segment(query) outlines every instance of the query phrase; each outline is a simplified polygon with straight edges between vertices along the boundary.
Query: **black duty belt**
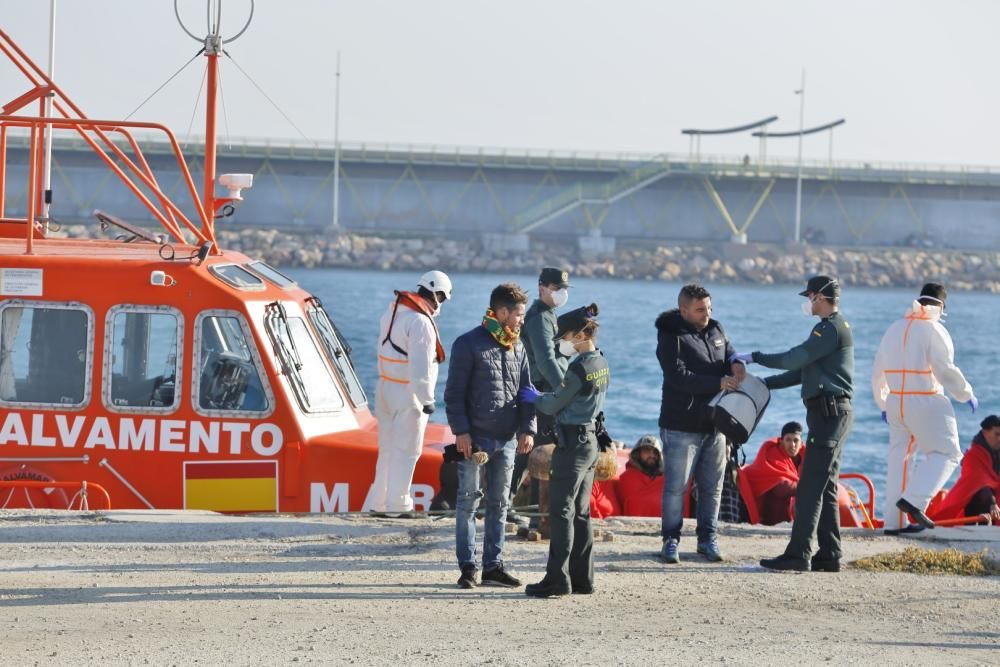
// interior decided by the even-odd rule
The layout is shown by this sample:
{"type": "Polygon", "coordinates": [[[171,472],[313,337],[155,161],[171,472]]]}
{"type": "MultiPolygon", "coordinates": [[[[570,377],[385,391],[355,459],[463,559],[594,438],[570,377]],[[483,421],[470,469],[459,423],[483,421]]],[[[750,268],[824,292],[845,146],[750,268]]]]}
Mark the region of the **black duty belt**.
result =
{"type": "Polygon", "coordinates": [[[806,407],[819,407],[831,401],[838,403],[851,403],[851,397],[845,394],[834,396],[822,395],[802,400],[806,407]]]}
{"type": "Polygon", "coordinates": [[[843,395],[822,395],[802,400],[807,409],[820,411],[824,415],[828,417],[839,417],[846,413],[851,411],[851,398],[845,394],[843,395]]]}
{"type": "Polygon", "coordinates": [[[570,433],[573,433],[577,435],[585,435],[589,433],[596,433],[596,429],[595,424],[592,422],[584,425],[564,424],[559,424],[559,428],[570,433]]]}

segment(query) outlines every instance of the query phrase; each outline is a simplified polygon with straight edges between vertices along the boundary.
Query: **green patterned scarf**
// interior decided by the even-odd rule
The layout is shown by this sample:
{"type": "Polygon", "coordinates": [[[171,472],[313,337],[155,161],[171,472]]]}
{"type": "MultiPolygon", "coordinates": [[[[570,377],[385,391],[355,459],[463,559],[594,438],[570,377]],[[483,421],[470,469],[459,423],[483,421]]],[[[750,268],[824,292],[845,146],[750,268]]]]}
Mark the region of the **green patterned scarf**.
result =
{"type": "Polygon", "coordinates": [[[486,313],[482,321],[484,327],[503,348],[510,350],[517,341],[520,334],[520,330],[513,330],[500,324],[493,310],[487,307],[486,313]]]}

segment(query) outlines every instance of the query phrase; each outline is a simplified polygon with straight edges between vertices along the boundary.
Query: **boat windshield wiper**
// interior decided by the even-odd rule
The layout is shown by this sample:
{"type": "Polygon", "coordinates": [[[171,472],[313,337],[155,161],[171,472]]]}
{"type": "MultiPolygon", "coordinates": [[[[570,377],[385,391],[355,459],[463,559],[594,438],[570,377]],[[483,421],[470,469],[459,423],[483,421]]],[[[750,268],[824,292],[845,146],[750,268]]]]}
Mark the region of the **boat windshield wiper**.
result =
{"type": "Polygon", "coordinates": [[[314,307],[316,312],[322,316],[316,318],[317,325],[324,330],[323,341],[328,350],[335,358],[339,359],[345,354],[350,358],[353,350],[339,329],[326,312],[320,299],[315,296],[311,296],[305,300],[314,307]],[[335,340],[340,346],[330,350],[335,340]]]}
{"type": "Polygon", "coordinates": [[[279,302],[275,301],[266,305],[264,321],[276,355],[281,363],[285,374],[297,393],[306,401],[306,395],[304,382],[301,376],[302,363],[289,326],[285,306],[279,302]]]}

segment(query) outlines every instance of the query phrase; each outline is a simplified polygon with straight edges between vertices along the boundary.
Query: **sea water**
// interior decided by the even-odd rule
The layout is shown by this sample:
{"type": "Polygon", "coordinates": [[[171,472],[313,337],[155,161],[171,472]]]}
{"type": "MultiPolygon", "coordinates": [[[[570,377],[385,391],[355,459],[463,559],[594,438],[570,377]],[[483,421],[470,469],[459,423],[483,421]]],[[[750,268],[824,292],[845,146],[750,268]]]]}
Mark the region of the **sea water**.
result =
{"type": "MultiPolygon", "coordinates": [[[[605,408],[608,429],[613,437],[630,445],[645,433],[657,433],[663,374],[657,361],[655,319],[660,312],[675,307],[681,283],[571,278],[570,300],[562,311],[595,302],[600,306],[598,343],[611,368],[611,380],[605,408]]],[[[855,335],[855,423],[845,448],[842,472],[861,472],[873,479],[880,498],[884,488],[888,431],[872,398],[870,376],[874,354],[888,325],[908,311],[917,290],[845,288],[840,306],[855,335]]],[[[370,398],[374,396],[379,319],[391,301],[394,289],[414,290],[419,273],[312,269],[285,271],[322,301],[354,350],[352,358],[370,398]]],[[[802,316],[798,286],[743,286],[707,284],[713,303],[713,315],[722,325],[737,351],[781,352],[805,340],[817,319],[802,316]]],[[[965,451],[985,414],[1000,413],[1000,381],[995,367],[1000,327],[1000,297],[982,293],[953,292],[948,299],[946,323],[955,344],[955,359],[973,387],[981,405],[975,416],[965,404],[953,404],[958,419],[961,447],[965,451]]],[[[438,322],[446,352],[458,335],[480,325],[492,288],[502,282],[517,282],[534,297],[537,292],[537,275],[453,274],[454,297],[443,306],[438,322]]],[[[797,387],[775,391],[759,426],[742,451],[751,462],[762,442],[779,434],[782,424],[794,420],[805,425],[805,412],[797,387]]],[[[438,409],[431,419],[446,422],[443,400],[448,361],[444,362],[437,389],[438,409]]],[[[751,364],[751,373],[766,375],[776,372],[751,364]]]]}

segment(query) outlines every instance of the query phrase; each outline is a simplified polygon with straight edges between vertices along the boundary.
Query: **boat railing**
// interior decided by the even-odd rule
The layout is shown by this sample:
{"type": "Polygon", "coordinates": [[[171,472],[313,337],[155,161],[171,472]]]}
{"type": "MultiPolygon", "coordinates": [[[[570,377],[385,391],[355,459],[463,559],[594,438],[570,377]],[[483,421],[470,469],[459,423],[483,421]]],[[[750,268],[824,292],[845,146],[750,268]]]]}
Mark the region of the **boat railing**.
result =
{"type": "Polygon", "coordinates": [[[176,137],[166,126],[152,122],[89,119],[80,109],[13,41],[4,31],[0,30],[0,50],[34,87],[0,107],[0,224],[23,224],[25,228],[26,253],[32,254],[34,239],[44,237],[49,218],[45,214],[48,196],[44,189],[44,149],[47,132],[69,131],[77,134],[140,201],[178,243],[189,243],[181,227],[193,235],[199,245],[210,242],[215,246],[214,211],[207,211],[200,198],[176,137]],[[164,137],[176,159],[183,180],[192,199],[198,224],[192,221],[162,189],[131,130],[151,131],[164,137]],[[6,187],[8,134],[12,130],[28,133],[28,169],[26,214],[24,218],[7,218],[4,209],[6,187]],[[38,103],[38,116],[16,115],[34,103],[38,103]],[[51,103],[52,115],[46,115],[47,103],[51,103]]]}
{"type": "MultiPolygon", "coordinates": [[[[78,490],[75,494],[70,498],[65,509],[70,510],[75,508],[81,511],[90,511],[89,502],[90,491],[97,493],[104,503],[104,509],[109,511],[112,507],[110,497],[107,490],[99,484],[84,480],[78,481],[53,481],[22,479],[0,480],[0,489],[12,489],[11,494],[18,489],[23,489],[26,495],[29,489],[47,490],[51,489],[78,490]]],[[[27,499],[30,505],[30,498],[27,499]]]]}
{"type": "Polygon", "coordinates": [[[845,485],[848,489],[848,493],[852,496],[852,500],[856,500],[858,505],[862,512],[865,526],[864,527],[872,529],[876,527],[874,522],[875,516],[875,488],[870,478],[863,474],[859,473],[841,473],[839,477],[839,481],[850,480],[856,480],[861,482],[867,490],[868,494],[867,502],[863,502],[855,490],[849,486],[845,485]]]}

